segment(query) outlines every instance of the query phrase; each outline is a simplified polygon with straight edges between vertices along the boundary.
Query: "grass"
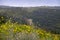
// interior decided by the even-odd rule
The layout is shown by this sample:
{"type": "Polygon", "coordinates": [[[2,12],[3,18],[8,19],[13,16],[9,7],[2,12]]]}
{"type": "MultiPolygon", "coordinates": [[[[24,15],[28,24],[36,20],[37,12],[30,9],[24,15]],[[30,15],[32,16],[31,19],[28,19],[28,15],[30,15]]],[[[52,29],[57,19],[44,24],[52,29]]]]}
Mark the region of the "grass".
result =
{"type": "Polygon", "coordinates": [[[50,32],[46,32],[46,31],[39,28],[35,28],[35,27],[23,24],[18,24],[17,22],[15,23],[10,22],[10,20],[8,21],[4,24],[1,24],[0,27],[0,40],[60,40],[60,33],[59,35],[57,34],[51,34],[50,32]]]}

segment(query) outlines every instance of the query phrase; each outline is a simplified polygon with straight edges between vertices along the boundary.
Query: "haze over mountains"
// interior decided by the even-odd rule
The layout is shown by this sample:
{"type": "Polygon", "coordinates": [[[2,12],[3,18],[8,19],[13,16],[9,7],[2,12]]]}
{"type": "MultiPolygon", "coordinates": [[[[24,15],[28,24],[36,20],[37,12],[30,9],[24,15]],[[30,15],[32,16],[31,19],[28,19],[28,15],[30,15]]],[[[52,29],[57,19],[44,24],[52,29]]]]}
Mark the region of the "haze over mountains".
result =
{"type": "Polygon", "coordinates": [[[35,26],[39,27],[48,31],[48,30],[53,32],[56,33],[54,32],[59,33],[60,33],[59,29],[60,31],[60,6],[53,6],[55,7],[50,6],[46,6],[34,7],[18,7],[4,6],[0,6],[0,15],[11,17],[13,20],[18,22],[22,24],[26,24],[25,23],[23,18],[28,18],[32,19],[35,26]]]}

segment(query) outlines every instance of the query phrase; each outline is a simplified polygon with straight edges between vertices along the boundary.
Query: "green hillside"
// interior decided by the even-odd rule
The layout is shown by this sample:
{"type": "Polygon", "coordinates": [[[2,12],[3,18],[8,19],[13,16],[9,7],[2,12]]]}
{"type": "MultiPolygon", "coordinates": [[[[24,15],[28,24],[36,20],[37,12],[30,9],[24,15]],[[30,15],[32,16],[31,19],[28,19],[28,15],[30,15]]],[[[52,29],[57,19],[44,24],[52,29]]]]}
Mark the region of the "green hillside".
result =
{"type": "Polygon", "coordinates": [[[56,34],[53,34],[49,32],[45,32],[47,31],[40,28],[37,27],[36,29],[35,26],[31,26],[23,24],[18,24],[17,22],[13,23],[12,24],[11,20],[10,20],[8,21],[4,24],[0,25],[0,40],[60,40],[60,35],[56,34]]]}
{"type": "Polygon", "coordinates": [[[0,6],[0,40],[60,40],[60,7],[12,7],[4,6],[0,6]]]}
{"type": "Polygon", "coordinates": [[[49,31],[53,33],[60,34],[60,30],[59,32],[60,28],[60,7],[56,6],[58,7],[47,7],[43,6],[39,7],[12,7],[4,6],[0,6],[0,17],[1,15],[7,17],[6,19],[12,18],[14,22],[15,21],[16,21],[22,24],[26,24],[24,20],[24,18],[32,19],[34,24],[34,25],[46,30],[47,31],[49,31]]]}

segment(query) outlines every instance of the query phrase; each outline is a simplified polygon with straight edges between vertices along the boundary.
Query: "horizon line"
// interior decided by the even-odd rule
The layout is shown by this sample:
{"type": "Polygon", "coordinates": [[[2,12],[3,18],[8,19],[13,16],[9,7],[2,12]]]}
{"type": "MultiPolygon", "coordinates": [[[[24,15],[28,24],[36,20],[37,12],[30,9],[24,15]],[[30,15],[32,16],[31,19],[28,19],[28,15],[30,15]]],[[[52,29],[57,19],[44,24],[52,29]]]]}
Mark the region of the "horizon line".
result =
{"type": "Polygon", "coordinates": [[[22,6],[10,5],[0,5],[0,6],[4,6],[15,7],[43,7],[41,6],[46,7],[59,7],[57,4],[56,6],[54,5],[50,6],[52,5],[42,5],[30,6],[31,5],[27,6],[22,6]]]}

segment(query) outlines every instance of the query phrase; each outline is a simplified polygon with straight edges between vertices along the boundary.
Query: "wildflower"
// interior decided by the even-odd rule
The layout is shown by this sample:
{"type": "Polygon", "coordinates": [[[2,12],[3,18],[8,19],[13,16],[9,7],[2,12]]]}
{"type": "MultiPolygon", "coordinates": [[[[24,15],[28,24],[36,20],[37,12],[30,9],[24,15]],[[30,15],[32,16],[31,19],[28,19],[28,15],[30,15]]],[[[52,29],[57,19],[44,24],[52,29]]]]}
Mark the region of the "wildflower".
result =
{"type": "Polygon", "coordinates": [[[3,19],[5,17],[2,16],[1,18],[3,19]]]}
{"type": "Polygon", "coordinates": [[[13,30],[13,32],[16,32],[18,30],[13,30]]]}

